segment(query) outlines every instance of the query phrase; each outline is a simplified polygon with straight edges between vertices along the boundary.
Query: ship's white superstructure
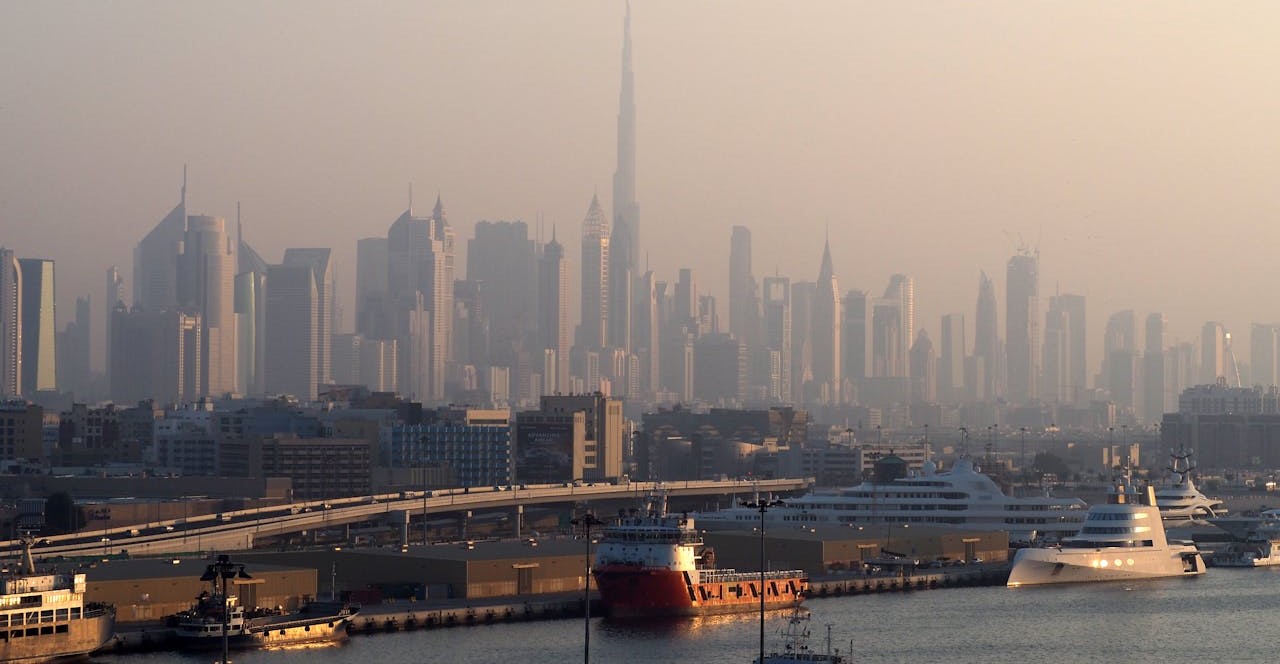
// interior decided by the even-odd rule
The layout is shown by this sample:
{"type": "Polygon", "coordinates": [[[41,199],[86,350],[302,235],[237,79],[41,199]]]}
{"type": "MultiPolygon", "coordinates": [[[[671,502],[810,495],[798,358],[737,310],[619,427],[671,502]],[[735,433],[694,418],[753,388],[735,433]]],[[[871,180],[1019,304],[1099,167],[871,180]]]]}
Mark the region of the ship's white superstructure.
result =
{"type": "Polygon", "coordinates": [[[1191,454],[1185,451],[1174,451],[1169,469],[1173,480],[1171,484],[1156,490],[1155,499],[1163,519],[1167,521],[1177,521],[1226,516],[1227,510],[1222,501],[1205,496],[1192,481],[1191,472],[1195,468],[1189,461],[1191,454]]]}
{"type": "MultiPolygon", "coordinates": [[[[1007,496],[990,477],[982,473],[968,457],[960,457],[949,471],[938,471],[933,461],[926,461],[920,474],[892,479],[872,480],[853,487],[836,489],[818,489],[808,494],[787,500],[785,506],[771,508],[766,515],[768,528],[829,526],[833,525],[914,523],[1007,531],[1011,542],[1028,542],[1039,536],[1058,538],[1075,533],[1081,526],[1088,504],[1077,498],[1057,498],[1045,493],[1031,497],[1007,496]]],[[[759,525],[760,514],[753,509],[737,507],[697,515],[700,526],[707,529],[755,528],[759,525]]]]}
{"type": "Polygon", "coordinates": [[[1178,576],[1192,576],[1204,573],[1205,563],[1193,543],[1167,540],[1163,522],[1155,500],[1155,492],[1149,485],[1137,489],[1126,477],[1114,486],[1108,497],[1108,503],[1091,506],[1083,526],[1077,534],[1052,547],[1020,549],[1016,554],[1008,583],[1010,587],[1045,584],[1126,580],[1178,576]]]}

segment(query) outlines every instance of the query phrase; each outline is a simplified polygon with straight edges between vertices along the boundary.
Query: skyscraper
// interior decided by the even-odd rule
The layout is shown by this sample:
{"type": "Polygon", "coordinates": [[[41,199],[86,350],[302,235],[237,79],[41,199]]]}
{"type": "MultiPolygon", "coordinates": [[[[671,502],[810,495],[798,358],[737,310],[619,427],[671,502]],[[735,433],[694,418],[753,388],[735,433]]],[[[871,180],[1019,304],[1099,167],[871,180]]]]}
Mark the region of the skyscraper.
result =
{"type": "Polygon", "coordinates": [[[938,356],[937,379],[938,400],[943,403],[953,404],[963,400],[964,372],[964,363],[967,351],[964,313],[951,313],[943,316],[941,320],[940,345],[938,356]]]}
{"type": "Polygon", "coordinates": [[[843,318],[841,327],[843,336],[841,349],[844,366],[842,372],[845,379],[857,383],[870,376],[873,360],[871,355],[873,336],[872,330],[873,300],[865,290],[849,290],[843,301],[843,318]]]}
{"type": "Polygon", "coordinates": [[[1280,383],[1280,325],[1253,323],[1251,327],[1250,348],[1250,364],[1252,371],[1252,384],[1267,387],[1275,386],[1280,383]]]}
{"type": "Polygon", "coordinates": [[[54,261],[45,259],[18,259],[22,284],[21,307],[22,346],[21,369],[21,393],[30,397],[41,391],[57,391],[56,348],[56,325],[54,261]]]}
{"type": "Polygon", "coordinates": [[[828,240],[825,242],[812,313],[813,353],[813,378],[818,390],[818,397],[821,403],[841,403],[840,391],[842,380],[840,310],[839,288],[833,269],[828,240]]]}
{"type": "Polygon", "coordinates": [[[431,217],[415,217],[409,209],[393,223],[388,232],[388,296],[394,310],[401,389],[411,396],[426,401],[444,400],[444,383],[452,348],[454,257],[454,234],[448,224],[442,203],[438,197],[431,217]]]}
{"type": "Polygon", "coordinates": [[[752,271],[752,247],[750,230],[742,225],[732,227],[729,267],[729,304],[730,310],[729,333],[750,347],[757,343],[760,311],[757,283],[752,271]]]}
{"type": "Polygon", "coordinates": [[[1143,357],[1143,370],[1142,374],[1143,388],[1143,420],[1148,424],[1159,423],[1168,405],[1164,402],[1165,386],[1165,365],[1164,361],[1166,320],[1162,313],[1155,312],[1148,315],[1145,326],[1145,351],[1143,357]]]}
{"type": "Polygon", "coordinates": [[[77,297],[74,320],[68,322],[64,329],[56,334],[57,360],[57,382],[60,392],[71,392],[78,400],[88,400],[91,396],[90,335],[91,306],[89,297],[77,297]]]}
{"type": "Polygon", "coordinates": [[[1042,381],[1041,398],[1048,403],[1071,403],[1075,392],[1072,382],[1071,366],[1073,347],[1070,315],[1065,305],[1064,296],[1056,295],[1049,298],[1042,350],[1042,381]]]}
{"type": "Polygon", "coordinates": [[[558,241],[553,227],[553,238],[544,246],[538,262],[537,297],[537,344],[540,349],[553,352],[554,371],[543,377],[544,384],[543,395],[569,391],[570,334],[567,266],[562,245],[558,241]]]}
{"type": "Polygon", "coordinates": [[[530,239],[527,224],[522,221],[481,221],[476,223],[474,236],[468,243],[467,279],[483,283],[485,308],[487,314],[493,364],[513,367],[516,351],[533,342],[531,334],[526,340],[526,331],[536,328],[535,307],[537,300],[538,275],[534,242],[530,239]]]}
{"type": "Polygon", "coordinates": [[[911,387],[912,402],[937,403],[936,382],[936,356],[934,347],[926,331],[921,329],[910,349],[911,387]]]}
{"type": "Polygon", "coordinates": [[[884,293],[884,300],[896,303],[901,321],[898,332],[899,338],[897,346],[902,351],[887,375],[902,377],[913,375],[909,366],[911,356],[909,352],[916,340],[916,331],[914,315],[914,278],[904,274],[893,274],[884,293]]]}
{"type": "Polygon", "coordinates": [[[97,339],[96,343],[101,343],[101,352],[95,351],[98,357],[94,361],[95,366],[101,366],[109,385],[110,362],[109,357],[111,345],[111,324],[113,312],[117,306],[124,305],[124,289],[123,278],[115,265],[108,267],[105,276],[105,297],[101,310],[101,332],[96,335],[97,339]]]}
{"type": "Polygon", "coordinates": [[[762,312],[763,344],[767,349],[779,353],[779,382],[777,394],[769,395],[784,403],[790,403],[794,400],[792,371],[793,351],[793,338],[791,300],[791,287],[789,277],[764,277],[763,284],[763,303],[762,312]]]}
{"type": "Polygon", "coordinates": [[[974,378],[972,393],[976,400],[990,400],[1000,395],[1000,372],[1001,364],[998,359],[1000,343],[998,335],[997,301],[993,281],[982,271],[980,275],[975,321],[974,378]]]}
{"type": "Polygon", "coordinates": [[[1040,318],[1038,300],[1038,254],[1024,251],[1010,258],[1007,271],[1006,341],[1007,357],[1007,396],[1012,403],[1021,404],[1036,401],[1039,375],[1040,318]]]}
{"type": "Polygon", "coordinates": [[[180,303],[178,266],[186,233],[186,170],[184,166],[180,202],[139,242],[134,251],[133,284],[134,293],[133,302],[134,307],[150,310],[157,310],[176,307],[180,303]]]}
{"type": "Polygon", "coordinates": [[[246,242],[238,228],[237,268],[234,286],[234,304],[237,320],[236,350],[237,364],[237,392],[256,396],[265,394],[266,284],[268,266],[264,259],[246,242]]]}
{"type": "Polygon", "coordinates": [[[357,311],[356,332],[366,338],[381,339],[388,339],[394,336],[389,309],[388,294],[388,268],[389,246],[387,237],[373,237],[357,240],[357,264],[356,307],[357,311]]]}
{"type": "Polygon", "coordinates": [[[632,282],[639,274],[639,207],[636,197],[636,115],[630,31],[630,7],[628,3],[625,17],[621,66],[621,78],[617,127],[617,166],[613,181],[613,223],[606,279],[609,322],[603,330],[607,332],[606,343],[630,351],[632,331],[632,282]]]}
{"type": "Polygon", "coordinates": [[[1137,367],[1136,314],[1132,309],[1114,313],[1108,320],[1105,329],[1103,349],[1103,370],[1100,385],[1105,385],[1117,407],[1133,410],[1137,405],[1137,367]]]}
{"type": "Polygon", "coordinates": [[[336,300],[331,250],[327,248],[287,248],[283,258],[283,265],[307,266],[310,270],[316,287],[317,308],[313,343],[315,350],[317,384],[326,384],[332,382],[331,365],[331,342],[334,324],[333,320],[336,300]]]}
{"type": "Polygon", "coordinates": [[[660,291],[656,275],[652,270],[648,270],[635,281],[636,287],[633,300],[635,315],[633,321],[634,333],[632,338],[633,352],[638,362],[638,386],[644,393],[651,394],[661,387],[660,373],[662,326],[662,319],[660,291]]]}
{"type": "Polygon", "coordinates": [[[593,195],[582,229],[582,241],[581,320],[577,344],[587,351],[604,349],[609,343],[608,329],[610,318],[610,281],[609,277],[611,244],[609,223],[597,198],[593,195]]]}
{"type": "Polygon", "coordinates": [[[1204,324],[1201,334],[1200,383],[1210,385],[1216,383],[1219,378],[1226,378],[1227,371],[1225,362],[1226,342],[1226,333],[1223,325],[1215,321],[1209,321],[1204,324]]]}
{"type": "Polygon", "coordinates": [[[267,394],[290,394],[302,400],[315,400],[320,379],[318,338],[321,298],[312,266],[304,262],[296,261],[290,264],[269,265],[266,282],[266,312],[264,381],[267,394]]]}
{"type": "Polygon", "coordinates": [[[147,310],[118,308],[113,311],[113,347],[109,354],[112,365],[111,397],[117,402],[130,403],[153,398],[160,404],[174,404],[197,398],[200,387],[200,344],[201,326],[198,314],[186,314],[175,309],[147,310]]]}
{"type": "Polygon", "coordinates": [[[792,319],[792,392],[793,400],[798,403],[807,403],[810,392],[810,386],[814,378],[813,365],[813,311],[817,290],[816,282],[794,282],[791,291],[792,319]]]}
{"type": "Polygon", "coordinates": [[[22,298],[23,294],[21,269],[13,250],[0,247],[0,398],[10,398],[20,396],[22,392],[22,366],[21,362],[23,346],[22,333],[22,298]]]}
{"type": "Polygon", "coordinates": [[[201,395],[219,395],[236,391],[236,332],[234,302],[235,253],[223,219],[218,217],[193,215],[188,217],[178,274],[180,304],[188,310],[199,313],[202,326],[202,351],[201,372],[203,383],[198,390],[201,395]]]}

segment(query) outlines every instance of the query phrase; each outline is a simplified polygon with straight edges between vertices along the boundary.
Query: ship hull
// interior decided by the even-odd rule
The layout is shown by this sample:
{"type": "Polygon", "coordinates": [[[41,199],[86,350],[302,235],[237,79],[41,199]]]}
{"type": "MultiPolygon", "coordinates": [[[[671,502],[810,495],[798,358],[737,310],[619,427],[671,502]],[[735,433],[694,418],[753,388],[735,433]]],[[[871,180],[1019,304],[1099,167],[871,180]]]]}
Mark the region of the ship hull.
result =
{"type": "MultiPolygon", "coordinates": [[[[613,618],[626,618],[715,615],[758,611],[760,607],[760,579],[748,579],[695,583],[684,573],[667,569],[649,569],[632,566],[606,566],[596,570],[594,575],[606,613],[613,618]]],[[[765,609],[789,608],[802,600],[808,581],[800,576],[790,575],[783,577],[767,578],[765,584],[765,609]]]]}
{"type": "MultiPolygon", "coordinates": [[[[227,639],[228,648],[239,650],[321,643],[339,641],[347,638],[349,616],[334,616],[303,620],[292,620],[287,622],[252,625],[247,633],[231,633],[227,639]]],[[[222,649],[222,637],[220,631],[216,630],[198,635],[178,633],[178,640],[184,648],[214,650],[222,649]]]]}
{"type": "Polygon", "coordinates": [[[1018,550],[1007,585],[1013,587],[1036,585],[1122,581],[1199,575],[1205,572],[1204,561],[1194,547],[1178,547],[1159,550],[1097,549],[1074,550],[1051,548],[1018,550]]]}
{"type": "Polygon", "coordinates": [[[0,642],[0,662],[30,664],[83,657],[101,648],[114,636],[114,613],[108,611],[104,614],[66,622],[36,625],[25,628],[14,627],[8,630],[10,637],[0,642]],[[54,633],[28,635],[25,631],[31,629],[40,630],[46,628],[54,629],[54,633]],[[14,632],[23,632],[22,636],[14,636],[14,632]],[[56,631],[64,625],[67,631],[56,631]]]}

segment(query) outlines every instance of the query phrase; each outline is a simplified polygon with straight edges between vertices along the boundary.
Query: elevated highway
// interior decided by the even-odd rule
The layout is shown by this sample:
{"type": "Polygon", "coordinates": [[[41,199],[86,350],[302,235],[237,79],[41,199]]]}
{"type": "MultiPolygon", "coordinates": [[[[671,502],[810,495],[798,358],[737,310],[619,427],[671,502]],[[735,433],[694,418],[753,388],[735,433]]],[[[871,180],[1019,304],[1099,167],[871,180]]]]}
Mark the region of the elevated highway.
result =
{"type": "MultiPolygon", "coordinates": [[[[243,510],[42,538],[32,552],[36,557],[113,555],[126,551],[135,556],[197,551],[225,551],[251,549],[257,537],[274,537],[392,517],[419,516],[544,504],[633,499],[638,502],[645,495],[662,490],[670,497],[738,494],[749,499],[755,492],[786,493],[808,489],[814,481],[810,478],[749,481],[745,480],[669,482],[589,483],[570,483],[550,485],[523,485],[405,492],[307,502],[243,510]]],[[[20,553],[19,541],[0,541],[0,557],[14,558],[20,553]]]]}

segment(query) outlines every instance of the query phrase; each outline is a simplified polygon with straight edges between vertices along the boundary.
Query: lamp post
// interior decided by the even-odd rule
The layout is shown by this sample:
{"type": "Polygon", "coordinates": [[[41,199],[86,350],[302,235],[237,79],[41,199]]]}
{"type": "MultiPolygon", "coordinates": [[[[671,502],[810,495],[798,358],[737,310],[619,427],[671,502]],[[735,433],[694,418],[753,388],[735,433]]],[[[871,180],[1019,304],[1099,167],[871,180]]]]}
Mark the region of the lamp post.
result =
{"type": "Polygon", "coordinates": [[[213,583],[215,593],[218,589],[218,581],[221,580],[222,616],[222,664],[229,664],[229,606],[227,586],[230,579],[249,579],[253,578],[244,571],[244,565],[230,562],[228,554],[220,554],[215,562],[208,565],[200,580],[213,583]]]}
{"type": "Polygon", "coordinates": [[[601,525],[605,523],[595,517],[589,510],[581,517],[570,520],[573,526],[581,526],[583,530],[583,537],[585,544],[585,567],[586,571],[584,583],[584,614],[585,618],[584,637],[584,664],[589,664],[590,618],[590,598],[589,594],[591,577],[591,527],[601,525]]]}
{"type": "Polygon", "coordinates": [[[783,500],[771,500],[767,498],[761,498],[754,502],[742,502],[742,506],[758,510],[760,517],[760,606],[759,655],[758,664],[763,664],[765,649],[765,592],[766,584],[765,553],[765,515],[769,507],[781,506],[785,504],[783,500]]]}

